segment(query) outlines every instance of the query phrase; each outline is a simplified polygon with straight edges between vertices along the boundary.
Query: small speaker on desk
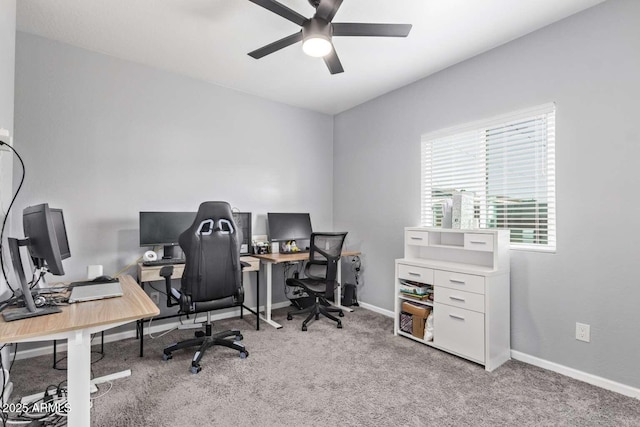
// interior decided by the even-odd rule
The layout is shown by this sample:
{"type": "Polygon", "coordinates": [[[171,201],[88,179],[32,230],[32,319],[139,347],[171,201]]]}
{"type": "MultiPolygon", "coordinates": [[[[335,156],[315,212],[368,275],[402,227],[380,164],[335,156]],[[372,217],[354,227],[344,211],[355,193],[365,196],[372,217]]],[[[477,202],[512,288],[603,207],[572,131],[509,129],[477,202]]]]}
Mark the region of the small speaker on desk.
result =
{"type": "Polygon", "coordinates": [[[143,261],[156,261],[157,259],[157,253],[153,251],[146,251],[143,256],[143,261]]]}

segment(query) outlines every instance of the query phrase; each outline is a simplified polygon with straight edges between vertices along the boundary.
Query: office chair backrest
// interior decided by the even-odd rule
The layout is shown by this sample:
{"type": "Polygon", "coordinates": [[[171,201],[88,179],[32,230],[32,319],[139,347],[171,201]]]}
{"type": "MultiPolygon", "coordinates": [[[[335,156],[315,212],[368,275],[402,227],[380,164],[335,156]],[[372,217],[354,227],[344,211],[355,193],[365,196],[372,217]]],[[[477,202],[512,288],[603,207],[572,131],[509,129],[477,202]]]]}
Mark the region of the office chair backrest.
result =
{"type": "Polygon", "coordinates": [[[307,277],[319,280],[326,280],[327,284],[325,296],[331,298],[336,285],[335,281],[337,273],[338,263],[340,259],[343,245],[347,232],[323,232],[321,233],[312,233],[311,238],[309,260],[305,267],[305,273],[307,277]]]}
{"type": "Polygon", "coordinates": [[[205,202],[200,205],[194,221],[190,228],[181,234],[179,238],[179,243],[185,254],[186,259],[182,282],[181,291],[189,296],[192,303],[232,298],[234,304],[241,304],[243,299],[241,276],[240,249],[240,238],[234,222],[230,205],[226,202],[205,202]]]}

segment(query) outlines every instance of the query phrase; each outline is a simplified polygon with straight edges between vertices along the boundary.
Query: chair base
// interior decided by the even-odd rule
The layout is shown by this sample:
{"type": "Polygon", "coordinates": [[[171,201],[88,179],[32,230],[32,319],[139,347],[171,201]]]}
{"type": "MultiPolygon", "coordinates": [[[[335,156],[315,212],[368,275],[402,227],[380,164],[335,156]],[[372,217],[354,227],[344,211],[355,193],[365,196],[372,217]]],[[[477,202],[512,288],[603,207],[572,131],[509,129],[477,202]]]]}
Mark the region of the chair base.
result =
{"type": "Polygon", "coordinates": [[[208,348],[215,346],[224,346],[239,351],[240,359],[245,359],[249,354],[244,345],[241,341],[243,337],[239,330],[228,330],[212,334],[212,324],[206,324],[206,330],[204,333],[201,331],[196,332],[196,338],[183,341],[173,344],[163,350],[163,360],[168,360],[172,358],[172,353],[177,350],[193,347],[199,347],[193,357],[191,364],[190,371],[195,374],[201,371],[200,361],[208,348]],[[234,340],[227,339],[234,336],[234,340]]]}
{"type": "Polygon", "coordinates": [[[341,320],[332,315],[331,313],[338,313],[338,317],[344,317],[344,313],[341,309],[331,306],[325,298],[317,298],[315,304],[301,310],[291,311],[287,313],[287,320],[292,320],[292,315],[309,314],[302,324],[302,331],[307,331],[307,325],[315,316],[315,320],[319,320],[320,315],[322,315],[336,322],[337,322],[337,328],[341,329],[342,325],[341,320]]]}

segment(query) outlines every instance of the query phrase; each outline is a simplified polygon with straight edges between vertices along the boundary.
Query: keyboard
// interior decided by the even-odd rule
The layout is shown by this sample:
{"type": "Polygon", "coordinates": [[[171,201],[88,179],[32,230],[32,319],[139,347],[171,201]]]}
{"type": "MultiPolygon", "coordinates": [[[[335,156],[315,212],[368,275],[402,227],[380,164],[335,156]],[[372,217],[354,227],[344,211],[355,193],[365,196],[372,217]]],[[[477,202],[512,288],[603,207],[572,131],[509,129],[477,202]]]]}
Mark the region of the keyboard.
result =
{"type": "Polygon", "coordinates": [[[185,264],[185,259],[156,259],[158,260],[150,261],[143,261],[142,265],[147,266],[157,266],[168,265],[181,264],[185,264]]]}

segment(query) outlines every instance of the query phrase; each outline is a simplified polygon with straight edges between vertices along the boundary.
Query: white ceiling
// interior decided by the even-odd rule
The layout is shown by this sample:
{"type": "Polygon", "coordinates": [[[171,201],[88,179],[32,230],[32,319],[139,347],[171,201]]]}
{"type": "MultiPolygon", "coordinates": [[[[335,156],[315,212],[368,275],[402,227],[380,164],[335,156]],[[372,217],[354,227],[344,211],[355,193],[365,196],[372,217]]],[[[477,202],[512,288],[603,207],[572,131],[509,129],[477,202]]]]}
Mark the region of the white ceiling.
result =
{"type": "MultiPolygon", "coordinates": [[[[298,43],[258,60],[249,57],[247,53],[299,30],[298,26],[247,0],[17,0],[17,29],[22,31],[203,80],[269,99],[329,114],[335,114],[412,82],[599,3],[605,0],[344,0],[333,22],[364,22],[409,23],[414,25],[408,38],[334,37],[334,44],[346,72],[334,75],[329,73],[322,59],[307,57],[298,43]]],[[[285,5],[306,16],[313,16],[314,10],[306,0],[279,0],[285,5]]]]}

